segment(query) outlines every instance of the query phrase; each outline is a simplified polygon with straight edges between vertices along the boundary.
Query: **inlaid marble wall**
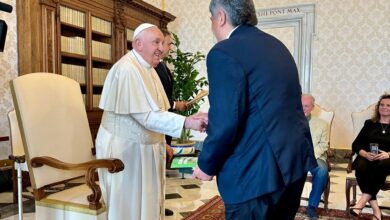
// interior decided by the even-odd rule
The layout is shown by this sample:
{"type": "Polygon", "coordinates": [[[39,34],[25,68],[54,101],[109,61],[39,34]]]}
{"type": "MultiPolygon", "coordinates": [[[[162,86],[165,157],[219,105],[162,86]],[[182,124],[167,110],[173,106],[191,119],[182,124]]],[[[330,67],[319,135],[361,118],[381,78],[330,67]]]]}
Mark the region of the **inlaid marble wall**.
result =
{"type": "MultiPolygon", "coordinates": [[[[390,92],[390,0],[314,0],[310,1],[304,0],[254,0],[257,9],[287,6],[310,3],[316,3],[316,31],[313,48],[313,66],[311,87],[318,104],[327,109],[335,111],[335,118],[331,136],[331,146],[338,148],[349,147],[353,139],[352,134],[351,112],[363,110],[367,106],[377,101],[378,97],[386,91],[390,92]]],[[[206,54],[215,43],[210,27],[209,0],[164,0],[164,9],[176,16],[176,20],[169,25],[170,30],[178,34],[181,40],[183,49],[190,51],[199,51],[206,54]]],[[[153,0],[146,1],[161,9],[162,1],[153,0]]],[[[205,61],[198,66],[202,74],[206,74],[205,61]]],[[[204,109],[208,109],[206,104],[204,109]]]]}
{"type": "MultiPolygon", "coordinates": [[[[17,76],[18,72],[17,55],[17,38],[16,17],[15,4],[16,0],[2,0],[1,2],[12,5],[13,9],[12,13],[7,13],[0,10],[0,19],[6,21],[8,28],[4,52],[0,53],[0,136],[9,136],[9,127],[7,118],[7,114],[13,107],[12,100],[9,87],[9,81],[17,76]]],[[[0,159],[8,158],[8,156],[11,152],[9,142],[0,142],[0,159]]]]}

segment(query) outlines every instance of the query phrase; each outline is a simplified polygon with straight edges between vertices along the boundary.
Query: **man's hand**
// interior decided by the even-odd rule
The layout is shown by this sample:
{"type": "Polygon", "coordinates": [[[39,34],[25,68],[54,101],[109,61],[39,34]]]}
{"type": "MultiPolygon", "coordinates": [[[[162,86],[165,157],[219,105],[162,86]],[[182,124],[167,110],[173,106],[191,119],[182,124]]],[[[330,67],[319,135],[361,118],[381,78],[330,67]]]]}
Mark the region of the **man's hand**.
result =
{"type": "Polygon", "coordinates": [[[208,123],[208,113],[206,112],[198,112],[192,116],[196,119],[201,119],[206,122],[207,125],[208,123]]]}
{"type": "Polygon", "coordinates": [[[194,178],[199,179],[203,181],[211,181],[213,178],[213,176],[210,176],[205,173],[198,167],[196,167],[192,175],[194,178]]]}
{"type": "Polygon", "coordinates": [[[203,132],[206,130],[208,120],[207,122],[204,118],[205,117],[198,117],[194,115],[193,115],[191,116],[190,116],[185,119],[184,128],[186,128],[203,132]]]}
{"type": "Polygon", "coordinates": [[[188,102],[182,101],[175,101],[175,110],[182,111],[184,111],[190,108],[190,106],[186,103],[188,102]]]}

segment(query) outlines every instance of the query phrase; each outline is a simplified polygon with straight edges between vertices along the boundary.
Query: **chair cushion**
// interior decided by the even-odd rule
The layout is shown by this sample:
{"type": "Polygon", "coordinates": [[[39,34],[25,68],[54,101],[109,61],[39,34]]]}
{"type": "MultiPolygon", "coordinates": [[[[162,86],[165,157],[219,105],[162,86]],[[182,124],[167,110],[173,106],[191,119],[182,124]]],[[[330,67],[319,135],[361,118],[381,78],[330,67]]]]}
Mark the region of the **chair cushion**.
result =
{"type": "Polygon", "coordinates": [[[322,108],[322,107],[317,104],[315,104],[315,106],[311,114],[323,120],[328,123],[329,128],[329,132],[331,129],[332,123],[334,116],[335,113],[332,111],[328,111],[322,108]]]}
{"type": "MultiPolygon", "coordinates": [[[[347,174],[346,179],[355,180],[356,180],[355,171],[354,169],[352,172],[347,174]]],[[[387,176],[386,180],[386,184],[390,184],[390,175],[388,176],[387,176]]]]}
{"type": "Polygon", "coordinates": [[[373,114],[375,111],[375,104],[372,104],[366,109],[360,112],[354,112],[351,114],[353,127],[353,137],[356,137],[357,135],[360,131],[363,126],[365,121],[370,118],[371,118],[373,114]]]}
{"type": "Polygon", "coordinates": [[[347,174],[346,179],[355,180],[356,180],[355,171],[353,170],[352,172],[347,174]]]}
{"type": "Polygon", "coordinates": [[[86,197],[92,193],[90,188],[86,184],[82,184],[82,185],[74,187],[55,193],[49,195],[42,200],[36,201],[36,205],[46,207],[63,210],[76,212],[83,213],[91,215],[98,215],[106,211],[106,207],[102,200],[102,208],[97,210],[93,210],[89,209],[89,203],[86,197]]]}
{"type": "MultiPolygon", "coordinates": [[[[68,163],[82,163],[93,159],[91,152],[93,144],[87,116],[79,84],[75,81],[66,77],[57,74],[43,73],[34,73],[21,76],[11,81],[11,90],[13,94],[15,108],[26,155],[27,165],[32,157],[49,156],[68,163]]],[[[31,169],[29,168],[32,185],[35,189],[54,183],[84,175],[86,171],[72,170],[59,171],[58,169],[47,166],[31,169]]]]}

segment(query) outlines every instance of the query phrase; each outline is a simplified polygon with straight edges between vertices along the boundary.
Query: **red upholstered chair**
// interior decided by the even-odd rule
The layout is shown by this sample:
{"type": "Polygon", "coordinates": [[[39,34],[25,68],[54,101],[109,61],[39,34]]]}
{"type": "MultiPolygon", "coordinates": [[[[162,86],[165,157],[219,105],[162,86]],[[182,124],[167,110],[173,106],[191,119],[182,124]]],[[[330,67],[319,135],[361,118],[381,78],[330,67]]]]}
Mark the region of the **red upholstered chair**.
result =
{"type": "Polygon", "coordinates": [[[93,145],[86,112],[79,84],[75,81],[62,75],[46,73],[34,73],[21,76],[11,81],[11,90],[23,144],[25,155],[35,199],[36,219],[59,219],[63,220],[70,219],[90,220],[95,219],[107,219],[106,208],[101,198],[101,192],[99,187],[95,182],[96,168],[102,168],[107,169],[111,172],[120,172],[124,167],[122,161],[115,159],[104,159],[98,160],[94,159],[91,150],[93,145]],[[87,183],[48,195],[45,191],[45,187],[64,182],[84,175],[87,183]]]}

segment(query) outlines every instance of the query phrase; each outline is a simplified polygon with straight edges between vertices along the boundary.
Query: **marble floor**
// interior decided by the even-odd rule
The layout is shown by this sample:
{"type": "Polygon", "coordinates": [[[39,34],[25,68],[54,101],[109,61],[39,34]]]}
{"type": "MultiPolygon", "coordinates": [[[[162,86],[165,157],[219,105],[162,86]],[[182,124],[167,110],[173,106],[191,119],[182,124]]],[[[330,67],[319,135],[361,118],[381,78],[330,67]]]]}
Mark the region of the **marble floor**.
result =
{"type": "MultiPolygon", "coordinates": [[[[191,178],[191,175],[187,174],[184,175],[184,179],[183,180],[177,170],[169,170],[167,174],[166,199],[165,206],[175,212],[173,216],[165,217],[166,220],[174,220],[181,219],[191,211],[195,210],[209,199],[218,194],[218,192],[215,180],[208,182],[203,182],[191,178]]],[[[344,210],[346,205],[345,198],[345,180],[346,172],[345,170],[346,164],[333,165],[333,169],[331,172],[331,191],[329,199],[329,208],[344,210]]],[[[382,190],[378,196],[378,200],[381,206],[382,205],[390,207],[390,191],[382,192],[382,190]]],[[[0,204],[11,203],[12,201],[12,193],[0,193],[0,204]]],[[[303,196],[305,197],[309,194],[311,186],[310,183],[306,183],[305,187],[303,191],[303,196]]],[[[35,219],[34,213],[24,213],[24,220],[30,220],[35,219]]],[[[1,218],[0,219],[13,220],[19,219],[17,215],[1,218]]],[[[384,215],[390,215],[390,211],[382,210],[384,215]]],[[[301,205],[306,206],[307,204],[306,200],[301,200],[301,205]]],[[[363,212],[371,212],[371,208],[365,208],[363,212]]],[[[4,206],[0,206],[0,215],[2,210],[4,206]]],[[[357,198],[361,197],[359,190],[357,198]]],[[[321,203],[319,207],[323,207],[321,203]]]]}

